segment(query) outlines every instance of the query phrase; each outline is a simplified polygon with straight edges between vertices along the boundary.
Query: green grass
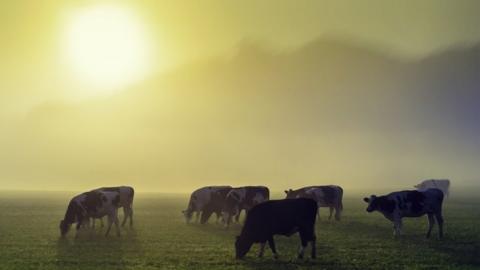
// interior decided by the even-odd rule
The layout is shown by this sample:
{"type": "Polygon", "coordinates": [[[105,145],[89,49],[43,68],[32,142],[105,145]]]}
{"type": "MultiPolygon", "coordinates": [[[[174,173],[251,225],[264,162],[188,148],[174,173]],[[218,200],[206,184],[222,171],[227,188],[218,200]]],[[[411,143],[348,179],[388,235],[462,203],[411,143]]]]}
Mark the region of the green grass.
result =
{"type": "Polygon", "coordinates": [[[480,199],[454,198],[445,203],[446,234],[444,240],[438,240],[436,232],[430,240],[423,238],[427,227],[426,218],[405,219],[404,236],[395,240],[392,235],[392,225],[378,213],[367,214],[360,196],[347,197],[344,202],[345,209],[342,222],[326,221],[326,209],[321,209],[322,219],[317,222],[318,258],[314,261],[308,259],[301,261],[294,258],[300,242],[297,235],[288,238],[277,236],[276,241],[280,256],[280,260],[274,260],[268,247],[264,259],[255,258],[258,249],[256,245],[243,262],[234,259],[233,241],[240,229],[240,224],[226,230],[212,221],[206,225],[186,225],[180,212],[186,206],[187,196],[137,194],[135,200],[135,229],[122,229],[122,237],[116,237],[114,233],[106,239],[100,231],[92,233],[84,232],[78,239],[74,239],[74,230],[64,240],[59,237],[58,223],[63,216],[71,194],[48,193],[43,195],[39,193],[22,193],[16,194],[0,193],[0,269],[480,269],[480,199]]]}

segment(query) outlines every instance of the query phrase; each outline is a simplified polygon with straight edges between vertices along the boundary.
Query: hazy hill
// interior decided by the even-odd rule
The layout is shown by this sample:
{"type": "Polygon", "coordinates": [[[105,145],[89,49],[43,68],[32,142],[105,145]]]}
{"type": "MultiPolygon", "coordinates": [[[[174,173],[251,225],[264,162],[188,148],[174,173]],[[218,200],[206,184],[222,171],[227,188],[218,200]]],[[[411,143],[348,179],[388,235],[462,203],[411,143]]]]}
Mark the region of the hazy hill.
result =
{"type": "Polygon", "coordinates": [[[184,66],[108,98],[74,104],[48,103],[33,109],[22,123],[9,128],[3,149],[1,177],[22,180],[27,185],[35,185],[37,179],[50,180],[53,186],[61,187],[66,181],[80,187],[103,183],[132,182],[142,179],[141,188],[153,187],[160,190],[168,182],[175,181],[176,186],[168,186],[168,190],[183,190],[203,184],[225,183],[242,184],[264,182],[278,188],[314,183],[334,182],[354,186],[374,185],[408,187],[418,179],[434,177],[450,177],[463,183],[474,182],[478,174],[475,158],[480,158],[480,118],[480,47],[461,48],[438,53],[417,61],[408,61],[378,52],[374,49],[332,40],[319,39],[293,51],[274,52],[251,43],[239,44],[237,55],[227,58],[219,58],[184,66]],[[18,169],[24,166],[32,169],[26,171],[18,169]]]}

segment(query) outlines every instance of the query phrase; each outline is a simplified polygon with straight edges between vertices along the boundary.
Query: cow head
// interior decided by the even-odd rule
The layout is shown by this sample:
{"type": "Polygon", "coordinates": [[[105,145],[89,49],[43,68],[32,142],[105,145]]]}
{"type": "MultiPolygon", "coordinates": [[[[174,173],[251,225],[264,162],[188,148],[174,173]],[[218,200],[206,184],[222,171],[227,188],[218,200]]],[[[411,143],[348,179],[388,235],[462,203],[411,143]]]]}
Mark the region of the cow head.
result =
{"type": "Polygon", "coordinates": [[[186,223],[189,223],[191,220],[193,215],[193,211],[189,210],[191,209],[185,209],[187,210],[183,210],[182,213],[184,215],[186,223]]]}
{"type": "Polygon", "coordinates": [[[241,210],[239,205],[241,200],[238,194],[234,193],[229,193],[225,201],[225,204],[222,210],[222,217],[225,223],[225,226],[228,227],[231,221],[231,218],[239,214],[241,210]]]}
{"type": "Polygon", "coordinates": [[[234,206],[230,208],[224,208],[222,211],[222,219],[224,223],[225,226],[228,227],[232,219],[232,217],[234,217],[239,214],[239,210],[238,206],[234,206]]]}
{"type": "Polygon", "coordinates": [[[240,236],[237,236],[236,239],[235,243],[236,259],[243,259],[244,257],[250,249],[253,243],[254,242],[250,241],[244,237],[240,236]]]}
{"type": "Polygon", "coordinates": [[[376,199],[377,201],[377,196],[373,195],[371,195],[370,198],[365,197],[363,200],[367,203],[368,203],[368,206],[366,210],[368,212],[372,212],[376,210],[377,210],[377,204],[376,199]]]}
{"type": "Polygon", "coordinates": [[[60,229],[61,235],[62,237],[66,235],[68,232],[70,228],[71,224],[70,224],[64,220],[61,220],[60,223],[59,227],[60,229]]]}
{"type": "Polygon", "coordinates": [[[294,194],[292,193],[294,193],[292,189],[287,190],[284,191],[286,195],[287,200],[289,198],[293,198],[294,194]]]}

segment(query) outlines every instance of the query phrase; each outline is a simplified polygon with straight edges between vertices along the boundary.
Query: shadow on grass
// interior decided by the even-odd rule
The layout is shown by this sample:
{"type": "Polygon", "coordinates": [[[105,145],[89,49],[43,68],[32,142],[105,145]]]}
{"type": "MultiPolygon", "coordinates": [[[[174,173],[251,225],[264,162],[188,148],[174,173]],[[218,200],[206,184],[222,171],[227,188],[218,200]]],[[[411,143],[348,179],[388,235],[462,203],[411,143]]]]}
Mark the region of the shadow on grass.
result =
{"type": "Polygon", "coordinates": [[[223,224],[219,223],[210,223],[202,224],[195,223],[191,224],[188,224],[187,226],[206,233],[211,233],[215,235],[215,237],[232,237],[239,234],[242,227],[243,227],[243,223],[239,223],[231,224],[229,228],[226,228],[223,224]]]}
{"type": "MultiPolygon", "coordinates": [[[[437,234],[438,226],[435,226],[431,236],[428,240],[425,235],[428,227],[422,227],[423,232],[418,232],[404,231],[404,234],[397,238],[393,237],[392,229],[388,227],[389,223],[383,224],[379,225],[371,223],[367,223],[356,221],[352,221],[335,226],[328,224],[323,224],[328,233],[334,232],[340,234],[344,232],[348,232],[344,237],[372,243],[383,243],[387,248],[392,248],[396,251],[408,250],[412,252],[406,254],[421,253],[441,257],[444,264],[471,267],[480,267],[480,242],[475,239],[462,238],[456,235],[454,231],[446,233],[443,239],[439,239],[437,234]]],[[[337,253],[338,246],[329,246],[333,253],[337,253]]],[[[421,264],[427,262],[420,259],[419,261],[410,263],[419,263],[421,264]]],[[[369,248],[369,245],[363,247],[369,248]]],[[[414,257],[418,260],[419,257],[414,257]]]]}
{"type": "Polygon", "coordinates": [[[280,236],[275,236],[276,243],[280,258],[275,260],[267,244],[264,258],[257,258],[259,245],[255,244],[243,260],[235,260],[233,257],[235,236],[239,234],[243,224],[233,224],[227,229],[220,224],[190,224],[191,227],[203,233],[207,233],[212,237],[220,239],[229,246],[231,246],[232,260],[233,265],[243,268],[254,269],[317,269],[320,267],[323,269],[352,269],[344,264],[336,257],[325,258],[319,254],[326,250],[331,250],[331,248],[323,243],[317,241],[317,254],[320,255],[318,259],[313,260],[309,258],[310,254],[310,245],[306,251],[306,258],[302,260],[296,258],[296,253],[300,244],[300,239],[298,233],[290,237],[280,236]]]}
{"type": "Polygon", "coordinates": [[[476,240],[459,239],[455,239],[455,235],[447,235],[445,238],[439,241],[433,241],[428,244],[429,248],[448,256],[450,261],[454,262],[458,265],[467,266],[471,266],[480,267],[480,243],[476,240]]]}
{"type": "MultiPolygon", "coordinates": [[[[301,261],[295,259],[295,253],[299,243],[297,233],[288,239],[283,237],[275,237],[280,253],[279,261],[273,259],[269,250],[262,259],[256,257],[256,246],[251,250],[245,260],[233,263],[241,267],[255,269],[309,269],[313,268],[332,269],[359,269],[367,267],[379,269],[396,265],[400,268],[415,265],[426,266],[450,266],[478,267],[480,263],[480,243],[471,239],[456,236],[454,231],[447,232],[444,239],[440,240],[437,235],[437,227],[433,230],[431,239],[425,239],[427,226],[406,228],[402,236],[395,238],[393,234],[393,226],[390,221],[378,217],[371,220],[361,221],[354,219],[346,219],[340,222],[324,220],[318,221],[316,226],[318,259],[301,261]],[[377,257],[385,257],[384,262],[377,257]]],[[[239,234],[242,224],[233,224],[228,230],[219,224],[191,224],[192,228],[201,232],[208,234],[232,247],[232,255],[235,236],[239,234]]]]}
{"type": "Polygon", "coordinates": [[[141,258],[143,253],[140,245],[137,240],[137,236],[135,230],[130,229],[122,230],[122,235],[119,237],[114,234],[107,237],[104,236],[104,231],[82,231],[77,238],[72,237],[59,238],[57,242],[57,254],[55,263],[58,269],[76,268],[85,269],[95,268],[114,269],[126,269],[128,265],[136,263],[129,261],[129,257],[141,258]]]}
{"type": "Polygon", "coordinates": [[[284,269],[288,270],[301,269],[335,269],[341,270],[352,269],[352,267],[343,263],[338,257],[332,256],[322,256],[321,251],[330,248],[322,244],[317,244],[317,250],[319,257],[316,259],[309,258],[310,246],[307,250],[306,257],[305,259],[296,259],[296,252],[288,252],[285,254],[280,254],[279,259],[275,259],[266,254],[265,257],[261,258],[255,257],[254,253],[245,259],[238,262],[238,263],[247,268],[254,269],[284,269]]]}

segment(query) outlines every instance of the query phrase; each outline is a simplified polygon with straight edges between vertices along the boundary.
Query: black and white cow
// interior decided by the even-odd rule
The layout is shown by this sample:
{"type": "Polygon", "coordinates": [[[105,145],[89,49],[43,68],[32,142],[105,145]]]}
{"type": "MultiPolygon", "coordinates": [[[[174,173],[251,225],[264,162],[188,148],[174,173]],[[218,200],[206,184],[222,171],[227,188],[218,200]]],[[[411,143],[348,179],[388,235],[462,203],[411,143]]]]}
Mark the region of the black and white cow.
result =
{"type": "Polygon", "coordinates": [[[203,224],[207,222],[212,213],[216,213],[217,219],[217,223],[221,216],[221,212],[224,206],[227,193],[233,188],[230,186],[208,186],[196,190],[191,194],[187,209],[181,212],[184,214],[187,224],[191,221],[193,214],[196,213],[196,221],[198,222],[201,213],[200,223],[203,224]]]}
{"type": "Polygon", "coordinates": [[[311,242],[311,257],[316,258],[316,247],[315,224],[318,207],[316,202],[312,199],[302,198],[296,199],[272,200],[261,203],[255,206],[249,211],[240,235],[236,238],[235,247],[237,259],[242,259],[250,249],[253,243],[260,243],[260,248],[259,257],[263,257],[266,242],[268,242],[274,256],[276,259],[278,257],[274,241],[274,235],[281,235],[290,236],[299,231],[301,242],[301,247],[298,254],[298,258],[303,258],[305,249],[308,243],[311,242]]]}
{"type": "MultiPolygon", "coordinates": [[[[131,228],[133,225],[133,205],[134,193],[134,188],[129,186],[120,186],[118,187],[104,187],[96,189],[93,191],[112,192],[116,192],[120,195],[120,200],[118,206],[119,208],[123,208],[124,216],[122,223],[123,227],[126,223],[128,218],[129,219],[129,223],[131,228]]],[[[102,226],[103,228],[103,219],[100,219],[102,226]]],[[[95,222],[92,218],[93,223],[93,227],[95,226],[95,222]]]]}
{"type": "Polygon", "coordinates": [[[264,186],[246,186],[244,187],[232,188],[228,193],[226,198],[226,202],[222,212],[224,222],[226,227],[230,225],[232,217],[236,216],[237,223],[242,210],[245,210],[246,213],[254,206],[262,202],[269,200],[269,189],[264,186]]]}
{"type": "Polygon", "coordinates": [[[117,235],[120,235],[118,216],[118,209],[120,201],[120,196],[118,192],[100,191],[91,191],[83,193],[72,198],[69,204],[63,220],[61,220],[59,228],[60,228],[61,236],[65,236],[68,232],[72,224],[76,223],[77,233],[81,226],[89,222],[89,218],[101,218],[107,215],[108,219],[108,225],[106,233],[106,237],[109,234],[112,224],[115,223],[117,235]]]}
{"type": "Polygon", "coordinates": [[[428,179],[430,180],[425,180],[421,182],[422,183],[413,186],[419,190],[425,190],[431,188],[435,188],[439,189],[443,192],[446,197],[449,197],[450,180],[446,179],[428,179]]]}
{"type": "Polygon", "coordinates": [[[343,190],[340,186],[332,185],[326,186],[311,186],[305,187],[295,190],[290,189],[285,191],[286,195],[286,198],[309,198],[314,199],[317,203],[318,207],[329,207],[330,213],[329,219],[332,219],[333,210],[335,210],[335,219],[340,220],[343,207],[343,190]]]}
{"type": "Polygon", "coordinates": [[[429,228],[426,237],[429,238],[436,219],[439,227],[439,237],[443,238],[443,227],[442,204],[444,196],[442,191],[438,189],[428,189],[423,191],[404,191],[394,192],[384,196],[377,196],[373,195],[368,198],[364,198],[364,201],[368,203],[367,212],[379,211],[388,219],[394,223],[394,235],[400,235],[402,227],[402,217],[418,217],[428,214],[429,228]]]}

